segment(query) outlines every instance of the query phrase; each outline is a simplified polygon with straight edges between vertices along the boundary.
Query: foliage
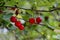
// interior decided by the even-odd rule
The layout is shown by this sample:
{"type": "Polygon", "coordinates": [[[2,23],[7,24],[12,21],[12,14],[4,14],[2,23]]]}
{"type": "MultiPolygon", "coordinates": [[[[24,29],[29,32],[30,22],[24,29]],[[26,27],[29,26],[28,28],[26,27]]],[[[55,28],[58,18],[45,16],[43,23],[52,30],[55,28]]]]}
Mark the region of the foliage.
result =
{"type": "Polygon", "coordinates": [[[10,32],[16,33],[14,34],[18,36],[15,36],[18,38],[15,40],[33,40],[38,39],[36,38],[43,40],[41,39],[51,40],[55,40],[59,39],[60,40],[60,39],[56,37],[59,37],[56,35],[60,34],[60,32],[56,33],[58,32],[55,31],[60,30],[60,7],[59,9],[60,5],[60,0],[0,0],[0,26],[3,26],[1,27],[0,28],[7,28],[9,31],[10,32]],[[15,15],[20,22],[21,19],[25,21],[24,25],[23,23],[25,29],[24,30],[20,30],[14,25],[15,24],[11,22],[10,19],[10,18],[13,14],[14,17],[15,15]],[[39,24],[30,24],[29,22],[29,18],[38,18],[36,17],[41,17],[42,18],[42,22],[39,24]],[[18,9],[19,9],[19,14],[16,16],[15,13],[15,11],[18,9]],[[13,10],[10,8],[14,7],[17,9],[15,10],[13,10]],[[48,17],[49,18],[45,19],[46,15],[48,17]],[[1,12],[2,9],[3,12],[1,12]]]}

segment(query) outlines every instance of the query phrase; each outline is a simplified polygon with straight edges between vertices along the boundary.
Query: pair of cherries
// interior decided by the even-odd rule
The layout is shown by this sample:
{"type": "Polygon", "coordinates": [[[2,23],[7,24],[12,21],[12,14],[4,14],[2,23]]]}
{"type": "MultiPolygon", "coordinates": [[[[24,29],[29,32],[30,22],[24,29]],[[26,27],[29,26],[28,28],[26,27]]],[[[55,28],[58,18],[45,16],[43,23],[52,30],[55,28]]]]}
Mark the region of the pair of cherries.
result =
{"type": "Polygon", "coordinates": [[[20,21],[19,22],[15,16],[12,16],[10,19],[11,22],[15,23],[15,27],[16,25],[20,30],[24,30],[24,27],[20,21]]]}
{"type": "Polygon", "coordinates": [[[37,23],[37,24],[41,23],[42,19],[39,17],[35,18],[37,19],[33,18],[30,18],[29,21],[30,24],[34,24],[37,23]]]}

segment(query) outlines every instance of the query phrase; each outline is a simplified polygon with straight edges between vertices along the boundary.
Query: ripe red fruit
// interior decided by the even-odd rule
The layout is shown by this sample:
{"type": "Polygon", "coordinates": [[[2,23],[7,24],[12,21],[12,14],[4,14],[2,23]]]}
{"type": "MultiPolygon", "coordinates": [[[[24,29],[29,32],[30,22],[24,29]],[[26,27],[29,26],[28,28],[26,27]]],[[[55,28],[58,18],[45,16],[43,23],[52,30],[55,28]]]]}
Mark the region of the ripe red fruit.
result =
{"type": "Polygon", "coordinates": [[[19,10],[17,9],[15,13],[17,16],[19,14],[19,10]]]}
{"type": "Polygon", "coordinates": [[[36,18],[36,23],[38,24],[43,20],[39,17],[36,18]]]}
{"type": "Polygon", "coordinates": [[[24,26],[22,25],[20,21],[16,21],[15,23],[15,27],[16,25],[20,30],[24,30],[24,26]]]}
{"type": "Polygon", "coordinates": [[[10,19],[11,22],[16,22],[17,20],[15,16],[12,16],[10,19]]]}
{"type": "Polygon", "coordinates": [[[16,24],[14,25],[20,27],[18,26],[22,25],[20,21],[16,21],[15,23],[16,24]]]}
{"type": "Polygon", "coordinates": [[[19,30],[24,30],[24,26],[23,25],[19,25],[21,26],[17,28],[21,29],[19,30]]]}
{"type": "Polygon", "coordinates": [[[30,24],[34,24],[35,23],[35,19],[34,18],[30,18],[29,20],[30,24]]]}

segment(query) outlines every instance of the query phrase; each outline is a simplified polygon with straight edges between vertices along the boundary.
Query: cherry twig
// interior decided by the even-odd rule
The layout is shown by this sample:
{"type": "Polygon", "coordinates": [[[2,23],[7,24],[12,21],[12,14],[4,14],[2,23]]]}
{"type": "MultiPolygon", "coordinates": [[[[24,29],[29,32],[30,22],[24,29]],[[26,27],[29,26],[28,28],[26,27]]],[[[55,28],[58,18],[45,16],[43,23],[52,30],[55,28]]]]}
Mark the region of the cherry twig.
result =
{"type": "Polygon", "coordinates": [[[15,6],[0,6],[1,7],[12,8],[13,7],[26,10],[31,10],[39,12],[51,12],[56,10],[60,10],[60,8],[54,8],[50,10],[36,10],[30,9],[22,8],[15,6]]]}

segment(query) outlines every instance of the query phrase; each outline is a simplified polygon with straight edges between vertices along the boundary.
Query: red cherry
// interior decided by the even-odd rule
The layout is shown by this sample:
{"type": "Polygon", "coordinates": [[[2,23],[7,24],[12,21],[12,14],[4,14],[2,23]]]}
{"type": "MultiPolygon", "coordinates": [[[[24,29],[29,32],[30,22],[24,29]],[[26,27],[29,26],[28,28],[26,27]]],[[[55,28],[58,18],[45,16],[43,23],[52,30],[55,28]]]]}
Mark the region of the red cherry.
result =
{"type": "Polygon", "coordinates": [[[36,18],[36,23],[38,24],[43,20],[39,17],[36,18]]]}
{"type": "Polygon", "coordinates": [[[20,21],[16,21],[15,23],[15,27],[16,25],[20,30],[24,30],[24,26],[22,25],[20,21]]]}
{"type": "Polygon", "coordinates": [[[10,19],[11,22],[16,22],[17,20],[15,16],[12,16],[10,19]]]}
{"type": "Polygon", "coordinates": [[[19,14],[19,10],[17,9],[15,13],[17,16],[19,14]]]}
{"type": "Polygon", "coordinates": [[[35,23],[35,19],[34,18],[30,18],[29,20],[30,24],[34,24],[35,23]]]}
{"type": "Polygon", "coordinates": [[[15,23],[16,24],[14,25],[20,27],[18,26],[22,25],[20,21],[16,21],[15,23]]]}
{"type": "Polygon", "coordinates": [[[19,30],[24,30],[24,26],[23,25],[19,25],[21,26],[17,28],[21,29],[19,30]]]}

